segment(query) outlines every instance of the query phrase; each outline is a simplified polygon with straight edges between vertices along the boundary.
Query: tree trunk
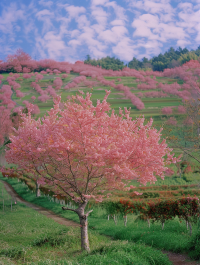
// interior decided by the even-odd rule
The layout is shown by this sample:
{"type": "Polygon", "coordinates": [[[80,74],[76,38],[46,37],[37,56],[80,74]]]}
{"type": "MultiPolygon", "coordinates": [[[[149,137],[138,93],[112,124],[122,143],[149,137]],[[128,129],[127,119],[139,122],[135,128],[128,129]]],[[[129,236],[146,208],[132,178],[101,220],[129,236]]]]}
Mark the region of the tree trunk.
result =
{"type": "Polygon", "coordinates": [[[190,222],[188,222],[190,230],[190,236],[192,236],[192,226],[190,222]]]}
{"type": "Polygon", "coordinates": [[[166,221],[163,221],[162,224],[162,231],[164,228],[164,222],[166,221]]]}
{"type": "Polygon", "coordinates": [[[150,220],[147,216],[147,220],[149,228],[150,228],[150,220]]]}
{"type": "Polygon", "coordinates": [[[39,187],[40,187],[40,183],[39,185],[37,181],[36,182],[36,197],[40,197],[41,195],[39,187]]]}
{"type": "Polygon", "coordinates": [[[115,214],[110,216],[114,219],[115,225],[117,225],[117,216],[115,214]]]}
{"type": "Polygon", "coordinates": [[[127,215],[125,215],[124,218],[124,225],[126,228],[127,220],[127,215]]]}
{"type": "Polygon", "coordinates": [[[85,202],[81,203],[79,203],[79,205],[78,209],[72,209],[64,207],[61,208],[64,210],[70,210],[76,212],[78,214],[80,222],[81,234],[81,249],[83,250],[87,250],[85,251],[90,252],[89,244],[88,233],[88,224],[87,219],[88,215],[94,210],[91,210],[85,214],[84,211],[88,201],[86,200],[85,202]]]}
{"type": "Polygon", "coordinates": [[[188,231],[188,221],[186,219],[186,227],[188,231]]]}
{"type": "Polygon", "coordinates": [[[80,223],[81,227],[81,249],[83,250],[87,250],[85,251],[90,252],[89,244],[88,235],[88,225],[87,218],[84,214],[83,216],[79,216],[80,223]]]}

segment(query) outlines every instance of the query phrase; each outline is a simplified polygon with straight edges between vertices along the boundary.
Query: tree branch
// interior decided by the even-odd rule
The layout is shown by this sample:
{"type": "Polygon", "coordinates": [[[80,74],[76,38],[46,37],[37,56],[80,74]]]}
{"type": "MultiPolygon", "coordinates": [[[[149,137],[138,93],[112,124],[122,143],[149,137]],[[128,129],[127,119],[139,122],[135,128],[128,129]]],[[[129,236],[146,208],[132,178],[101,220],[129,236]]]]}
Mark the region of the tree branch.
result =
{"type": "Polygon", "coordinates": [[[62,209],[63,210],[68,210],[73,211],[77,213],[77,211],[73,209],[68,208],[63,206],[62,209]]]}

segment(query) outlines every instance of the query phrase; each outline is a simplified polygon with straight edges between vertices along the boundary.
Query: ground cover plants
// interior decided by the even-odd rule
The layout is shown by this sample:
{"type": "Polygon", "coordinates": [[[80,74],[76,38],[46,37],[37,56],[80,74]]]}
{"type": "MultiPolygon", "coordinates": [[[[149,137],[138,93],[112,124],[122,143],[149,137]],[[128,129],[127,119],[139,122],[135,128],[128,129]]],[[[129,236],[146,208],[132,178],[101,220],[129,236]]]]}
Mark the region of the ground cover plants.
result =
{"type": "MultiPolygon", "coordinates": [[[[152,248],[141,243],[137,244],[131,243],[125,240],[119,240],[113,241],[108,237],[101,235],[93,229],[89,229],[89,234],[91,246],[91,252],[89,255],[86,253],[80,254],[79,229],[79,227],[68,227],[59,224],[37,212],[25,206],[21,203],[14,204],[12,212],[10,208],[10,198],[7,193],[3,188],[2,182],[0,182],[0,190],[3,191],[3,198],[1,191],[0,196],[0,200],[5,199],[5,207],[4,212],[0,209],[1,218],[0,219],[0,233],[1,237],[0,244],[0,263],[8,265],[11,264],[23,264],[42,265],[53,264],[57,265],[94,264],[110,264],[114,263],[119,264],[144,264],[149,265],[158,264],[170,265],[168,258],[160,251],[156,250],[152,252],[152,248]]],[[[27,201],[34,201],[35,197],[28,189],[19,182],[15,181],[15,187],[20,195],[24,194],[27,201]]],[[[60,210],[59,205],[48,201],[47,198],[39,198],[38,203],[53,210],[56,212],[60,210]]],[[[66,211],[64,215],[66,216],[66,211]]]]}
{"type": "MultiPolygon", "coordinates": [[[[138,215],[132,214],[127,216],[128,221],[125,228],[124,223],[123,216],[117,215],[116,218],[116,225],[111,215],[108,221],[107,210],[99,204],[93,205],[88,204],[88,209],[94,208],[94,210],[88,218],[89,231],[94,231],[103,235],[107,235],[117,240],[127,240],[130,242],[143,243],[152,247],[172,251],[179,253],[185,252],[190,254],[190,256],[196,259],[199,259],[198,252],[198,228],[197,224],[193,224],[193,234],[191,238],[188,231],[185,222],[180,222],[176,217],[174,220],[165,222],[165,226],[163,230],[159,222],[154,222],[149,226],[146,220],[141,220],[138,215]]],[[[15,190],[26,200],[47,208],[64,217],[72,220],[78,223],[78,217],[72,212],[67,212],[62,211],[61,206],[58,200],[51,199],[47,196],[43,196],[38,198],[24,185],[16,179],[5,178],[1,178],[11,183],[15,190]]],[[[103,246],[98,249],[102,253],[103,246]]],[[[79,244],[79,250],[80,248],[80,242],[79,244]]],[[[138,260],[138,264],[140,264],[138,260]]]]}

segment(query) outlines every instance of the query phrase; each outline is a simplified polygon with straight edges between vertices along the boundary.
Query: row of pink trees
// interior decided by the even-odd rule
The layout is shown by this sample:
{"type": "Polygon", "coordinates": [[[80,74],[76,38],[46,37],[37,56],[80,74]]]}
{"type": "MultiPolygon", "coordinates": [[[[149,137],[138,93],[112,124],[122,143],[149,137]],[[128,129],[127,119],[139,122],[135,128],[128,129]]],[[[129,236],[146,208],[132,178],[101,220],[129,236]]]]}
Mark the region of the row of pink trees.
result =
{"type": "MultiPolygon", "coordinates": [[[[85,65],[82,61],[77,61],[74,65],[66,62],[58,62],[48,59],[37,61],[32,60],[29,55],[28,55],[19,49],[15,55],[9,55],[6,62],[0,64],[0,71],[8,70],[12,68],[19,72],[23,71],[26,79],[32,75],[27,73],[33,71],[40,71],[42,68],[41,74],[36,74],[36,81],[42,80],[42,74],[48,73],[51,74],[55,73],[57,74],[65,72],[66,74],[72,71],[78,73],[84,77],[89,76],[93,78],[97,78],[102,84],[113,87],[124,92],[126,97],[130,99],[133,105],[140,110],[144,108],[144,105],[140,99],[131,92],[129,87],[126,87],[121,84],[117,86],[114,81],[109,81],[104,79],[103,76],[130,76],[136,78],[136,81],[141,82],[138,85],[138,89],[144,90],[161,88],[164,93],[158,96],[162,96],[166,94],[181,97],[183,100],[191,98],[191,93],[192,89],[200,90],[197,81],[200,73],[198,70],[200,62],[192,60],[182,66],[171,69],[165,69],[164,72],[144,71],[138,71],[134,69],[130,69],[126,67],[122,70],[116,71],[103,69],[100,67],[96,67],[89,65],[85,65]],[[181,86],[176,83],[169,85],[156,82],[156,77],[161,77],[163,76],[174,77],[178,77],[184,80],[186,82],[181,86]]],[[[55,89],[58,90],[62,87],[62,80],[58,78],[54,81],[55,89]]],[[[77,82],[74,81],[65,86],[65,89],[69,89],[76,86],[77,82]]],[[[147,94],[147,97],[155,97],[155,94],[147,94]]]]}

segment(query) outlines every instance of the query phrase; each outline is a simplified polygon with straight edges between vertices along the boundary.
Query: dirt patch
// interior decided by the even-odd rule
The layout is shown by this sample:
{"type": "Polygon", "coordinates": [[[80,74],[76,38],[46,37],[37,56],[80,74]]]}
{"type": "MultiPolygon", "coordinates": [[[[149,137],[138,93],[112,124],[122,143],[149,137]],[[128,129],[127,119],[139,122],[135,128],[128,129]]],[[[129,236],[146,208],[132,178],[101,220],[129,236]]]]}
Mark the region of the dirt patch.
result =
{"type": "Polygon", "coordinates": [[[165,255],[166,253],[168,257],[171,262],[175,265],[200,265],[200,261],[196,262],[198,261],[192,261],[186,254],[182,254],[174,253],[167,251],[162,251],[165,255]]]}

